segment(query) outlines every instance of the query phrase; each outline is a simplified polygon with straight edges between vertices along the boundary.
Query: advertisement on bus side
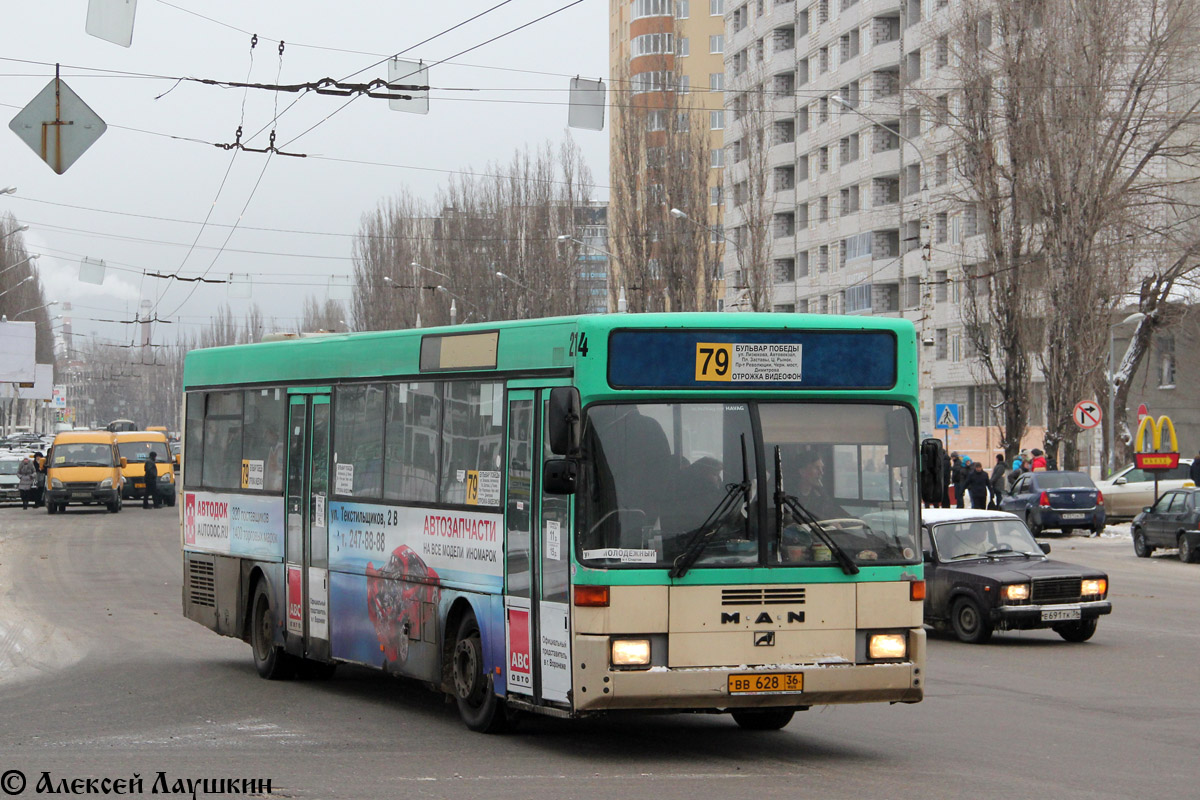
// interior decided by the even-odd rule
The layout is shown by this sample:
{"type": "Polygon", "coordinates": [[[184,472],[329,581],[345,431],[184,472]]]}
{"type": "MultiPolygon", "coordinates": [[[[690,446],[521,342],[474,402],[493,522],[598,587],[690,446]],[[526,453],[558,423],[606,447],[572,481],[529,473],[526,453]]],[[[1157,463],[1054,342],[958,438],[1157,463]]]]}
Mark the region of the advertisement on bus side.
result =
{"type": "Polygon", "coordinates": [[[258,497],[190,491],[184,493],[184,544],[186,549],[267,560],[282,559],[284,548],[284,502],[282,497],[258,497]]]}
{"type": "Polygon", "coordinates": [[[329,504],[329,557],[331,569],[363,573],[371,566],[376,570],[404,547],[446,583],[455,583],[485,590],[500,591],[503,579],[502,515],[439,509],[411,508],[335,501],[329,504]]]}

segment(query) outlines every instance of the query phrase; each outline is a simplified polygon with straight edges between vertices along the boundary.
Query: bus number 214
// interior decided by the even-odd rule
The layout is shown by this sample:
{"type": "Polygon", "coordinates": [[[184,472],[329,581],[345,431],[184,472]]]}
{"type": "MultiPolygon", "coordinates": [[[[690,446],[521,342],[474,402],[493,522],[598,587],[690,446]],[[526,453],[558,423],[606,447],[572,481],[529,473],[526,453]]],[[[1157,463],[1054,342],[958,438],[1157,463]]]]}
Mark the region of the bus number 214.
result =
{"type": "Polygon", "coordinates": [[[587,333],[572,332],[570,336],[569,357],[575,357],[577,353],[579,356],[586,357],[588,352],[587,333]]]}

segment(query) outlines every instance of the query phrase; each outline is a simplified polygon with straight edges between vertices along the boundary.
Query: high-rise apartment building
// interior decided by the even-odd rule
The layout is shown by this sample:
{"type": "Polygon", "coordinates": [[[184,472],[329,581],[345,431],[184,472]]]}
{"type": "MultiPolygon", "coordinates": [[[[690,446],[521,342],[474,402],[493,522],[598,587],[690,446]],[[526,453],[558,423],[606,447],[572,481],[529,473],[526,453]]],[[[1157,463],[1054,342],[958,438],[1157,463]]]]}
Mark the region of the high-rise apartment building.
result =
{"type": "MultiPolygon", "coordinates": [[[[733,240],[746,221],[737,187],[747,181],[746,126],[753,118],[740,96],[762,97],[769,128],[767,165],[773,310],[822,313],[902,315],[915,321],[922,342],[922,431],[933,431],[933,402],[959,402],[962,426],[993,426],[990,391],[973,374],[959,310],[964,264],[974,263],[981,230],[971,205],[951,200],[952,137],[946,125],[951,97],[937,94],[937,86],[948,86],[949,48],[946,32],[952,20],[949,0],[750,0],[732,4],[727,12],[726,63],[730,118],[726,133],[728,202],[725,226],[733,240]]],[[[743,306],[746,280],[729,251],[725,252],[727,308],[743,306]]]]}
{"type": "MultiPolygon", "coordinates": [[[[723,240],[720,233],[724,210],[723,185],[725,112],[724,107],[725,0],[610,0],[610,84],[614,93],[627,92],[627,96],[638,97],[647,105],[690,110],[693,120],[707,129],[709,158],[707,219],[690,219],[691,224],[710,226],[713,230],[712,241],[719,245],[723,240]]],[[[617,107],[610,129],[615,137],[620,111],[617,107]]],[[[619,160],[614,156],[612,185],[616,185],[615,171],[619,160]]],[[[614,285],[623,285],[619,277],[614,277],[614,285]]],[[[646,186],[645,191],[653,191],[654,186],[646,186]]],[[[670,197],[662,201],[669,206],[670,197]]],[[[653,129],[649,141],[653,144],[653,129]]]]}

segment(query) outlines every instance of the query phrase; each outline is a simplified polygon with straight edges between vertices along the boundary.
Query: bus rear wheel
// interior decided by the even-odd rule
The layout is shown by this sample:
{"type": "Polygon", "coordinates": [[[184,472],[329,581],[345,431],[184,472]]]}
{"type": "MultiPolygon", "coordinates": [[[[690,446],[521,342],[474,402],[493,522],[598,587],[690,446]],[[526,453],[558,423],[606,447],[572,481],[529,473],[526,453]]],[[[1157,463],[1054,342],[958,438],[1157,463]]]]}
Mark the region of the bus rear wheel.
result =
{"type": "Polygon", "coordinates": [[[294,676],[296,669],[294,658],[273,643],[273,632],[274,620],[265,581],[260,581],[256,587],[252,609],[251,630],[251,641],[256,669],[261,677],[270,680],[284,680],[294,676]]]}
{"type": "Polygon", "coordinates": [[[480,629],[473,613],[468,611],[461,621],[457,633],[452,658],[452,671],[456,702],[460,716],[468,728],[474,731],[486,733],[501,733],[509,728],[509,718],[504,703],[493,691],[491,679],[484,671],[484,662],[480,629]]]}
{"type": "Polygon", "coordinates": [[[789,724],[794,715],[794,709],[755,709],[735,710],[731,712],[733,719],[738,726],[745,730],[768,731],[779,730],[789,724]]]}

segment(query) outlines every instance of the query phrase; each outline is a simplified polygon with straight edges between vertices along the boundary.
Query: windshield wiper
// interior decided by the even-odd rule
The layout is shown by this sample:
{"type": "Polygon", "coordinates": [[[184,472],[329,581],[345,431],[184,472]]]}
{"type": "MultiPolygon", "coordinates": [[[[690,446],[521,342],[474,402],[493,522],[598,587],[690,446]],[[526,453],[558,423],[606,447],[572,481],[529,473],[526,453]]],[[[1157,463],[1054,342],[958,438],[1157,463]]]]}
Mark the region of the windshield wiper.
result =
{"type": "Polygon", "coordinates": [[[669,575],[672,578],[683,577],[720,530],[720,523],[730,511],[736,507],[735,499],[740,493],[747,508],[747,512],[745,524],[748,531],[749,523],[749,506],[752,485],[749,478],[744,434],[741,434],[741,448],[743,472],[743,480],[739,483],[728,484],[724,496],[703,523],[688,533],[689,538],[682,553],[674,559],[669,575]]]}

